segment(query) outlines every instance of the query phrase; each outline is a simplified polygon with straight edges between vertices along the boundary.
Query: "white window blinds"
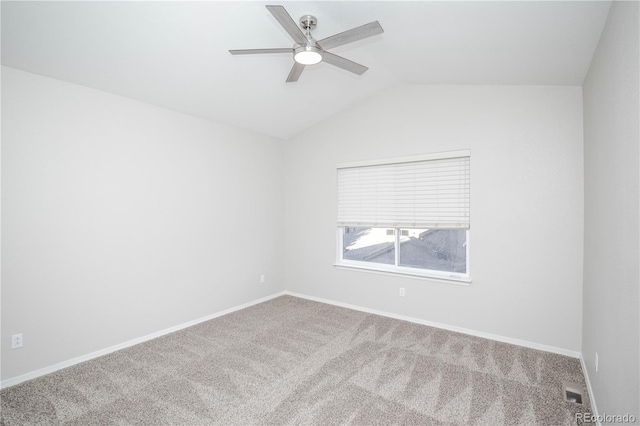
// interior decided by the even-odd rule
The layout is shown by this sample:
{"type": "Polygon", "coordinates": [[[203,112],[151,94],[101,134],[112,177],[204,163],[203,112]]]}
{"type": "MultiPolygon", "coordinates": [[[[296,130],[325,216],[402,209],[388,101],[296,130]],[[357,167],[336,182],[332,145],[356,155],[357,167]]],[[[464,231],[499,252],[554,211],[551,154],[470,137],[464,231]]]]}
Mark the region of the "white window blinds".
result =
{"type": "Polygon", "coordinates": [[[377,164],[367,163],[355,163],[339,165],[337,170],[338,216],[338,226],[366,226],[424,228],[469,228],[470,168],[469,151],[458,151],[454,153],[381,161],[377,164]]]}

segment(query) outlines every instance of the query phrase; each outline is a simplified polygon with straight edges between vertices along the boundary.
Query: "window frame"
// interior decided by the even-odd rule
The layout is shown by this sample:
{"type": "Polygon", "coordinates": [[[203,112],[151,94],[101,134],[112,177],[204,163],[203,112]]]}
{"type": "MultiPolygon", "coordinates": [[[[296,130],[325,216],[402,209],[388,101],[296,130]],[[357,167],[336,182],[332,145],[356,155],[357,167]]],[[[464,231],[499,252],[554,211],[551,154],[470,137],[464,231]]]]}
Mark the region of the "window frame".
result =
{"type": "MultiPolygon", "coordinates": [[[[371,216],[365,213],[361,219],[359,213],[348,218],[341,215],[340,211],[342,205],[338,194],[338,221],[336,243],[336,258],[335,267],[353,269],[368,272],[401,276],[462,285],[469,285],[471,281],[470,258],[470,178],[469,173],[471,150],[461,150],[383,159],[346,162],[337,164],[338,176],[340,169],[345,169],[363,167],[393,165],[416,162],[424,162],[462,158],[467,157],[466,204],[466,216],[458,216],[463,222],[451,223],[447,227],[447,218],[436,216],[438,221],[429,225],[415,220],[411,226],[404,218],[371,216]],[[466,270],[465,274],[459,273],[419,268],[420,267],[399,266],[401,229],[465,229],[466,243],[466,270]],[[395,229],[394,245],[395,251],[394,265],[357,260],[344,259],[344,232],[345,226],[369,226],[375,228],[395,229]]],[[[341,186],[338,178],[338,193],[341,186]]],[[[380,207],[375,204],[371,206],[376,209],[380,207]]],[[[382,212],[388,206],[383,204],[382,212]]]]}
{"type": "Polygon", "coordinates": [[[405,227],[392,227],[384,226],[380,228],[395,229],[395,260],[394,265],[345,259],[343,256],[344,226],[338,226],[336,231],[337,235],[336,242],[336,262],[334,266],[340,268],[354,269],[369,272],[392,275],[396,275],[462,285],[469,285],[471,281],[469,256],[470,254],[470,229],[466,229],[466,273],[462,274],[458,273],[419,268],[402,266],[398,266],[400,229],[412,229],[405,227]]]}

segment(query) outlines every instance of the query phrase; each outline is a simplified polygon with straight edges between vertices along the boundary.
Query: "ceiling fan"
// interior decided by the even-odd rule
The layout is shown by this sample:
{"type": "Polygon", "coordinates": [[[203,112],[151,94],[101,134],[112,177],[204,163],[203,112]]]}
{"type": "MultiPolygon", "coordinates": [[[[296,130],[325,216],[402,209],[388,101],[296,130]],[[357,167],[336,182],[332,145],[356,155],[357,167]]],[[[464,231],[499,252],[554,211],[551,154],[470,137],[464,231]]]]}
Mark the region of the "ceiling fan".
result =
{"type": "Polygon", "coordinates": [[[306,66],[316,64],[322,61],[359,75],[367,71],[367,67],[327,51],[329,49],[379,34],[384,32],[380,24],[376,21],[351,29],[317,41],[311,35],[311,30],[317,26],[317,18],[311,15],[305,15],[300,18],[300,28],[295,22],[283,6],[275,5],[265,6],[292,38],[296,44],[291,48],[244,49],[238,50],[228,50],[232,55],[251,54],[282,53],[293,54],[294,64],[285,82],[296,82],[306,66]]]}

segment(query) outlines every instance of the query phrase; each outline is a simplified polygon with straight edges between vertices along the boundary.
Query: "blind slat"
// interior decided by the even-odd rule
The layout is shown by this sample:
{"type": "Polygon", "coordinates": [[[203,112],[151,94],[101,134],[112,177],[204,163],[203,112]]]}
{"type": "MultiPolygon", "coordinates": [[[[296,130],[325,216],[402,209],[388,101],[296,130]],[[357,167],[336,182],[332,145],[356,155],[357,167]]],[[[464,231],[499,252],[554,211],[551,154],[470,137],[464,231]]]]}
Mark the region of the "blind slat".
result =
{"type": "Polygon", "coordinates": [[[338,168],[338,225],[385,226],[399,226],[433,228],[469,228],[470,194],[470,156],[460,157],[342,168],[338,168]]]}

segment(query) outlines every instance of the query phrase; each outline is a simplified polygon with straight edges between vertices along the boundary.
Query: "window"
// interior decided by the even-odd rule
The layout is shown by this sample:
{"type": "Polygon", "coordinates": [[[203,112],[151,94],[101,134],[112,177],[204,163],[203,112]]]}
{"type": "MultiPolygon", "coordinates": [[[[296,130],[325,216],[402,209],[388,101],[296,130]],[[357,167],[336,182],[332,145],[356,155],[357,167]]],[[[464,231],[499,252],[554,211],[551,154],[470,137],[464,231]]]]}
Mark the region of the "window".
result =
{"type": "Polygon", "coordinates": [[[448,153],[362,163],[346,163],[338,166],[338,248],[337,265],[351,267],[469,282],[468,254],[469,226],[469,180],[470,159],[468,150],[448,153]]]}

